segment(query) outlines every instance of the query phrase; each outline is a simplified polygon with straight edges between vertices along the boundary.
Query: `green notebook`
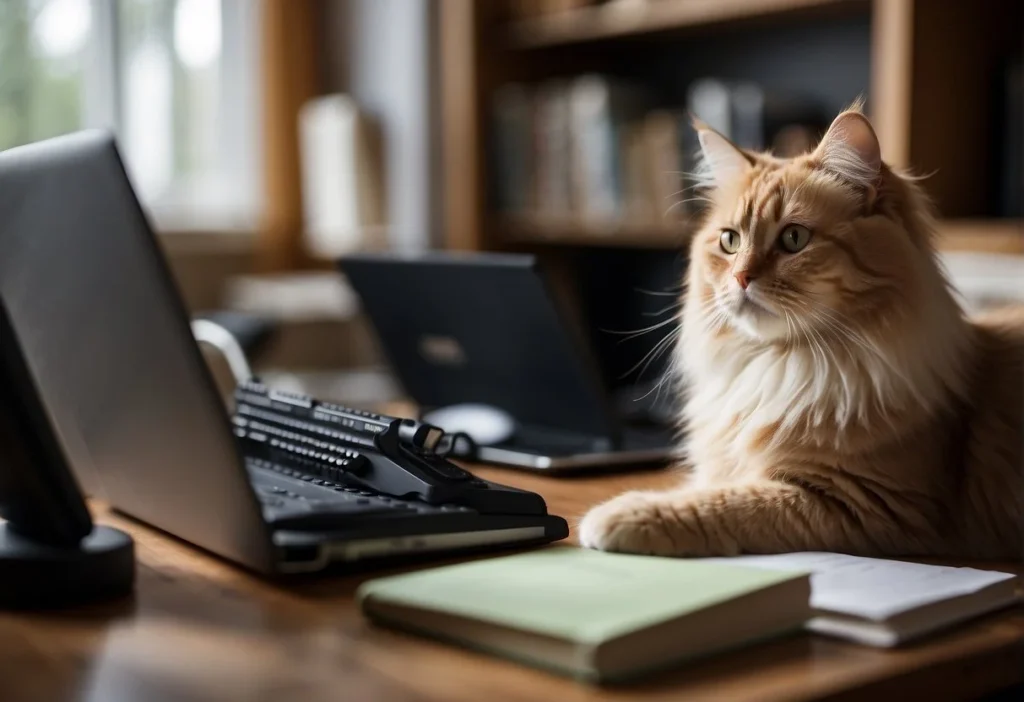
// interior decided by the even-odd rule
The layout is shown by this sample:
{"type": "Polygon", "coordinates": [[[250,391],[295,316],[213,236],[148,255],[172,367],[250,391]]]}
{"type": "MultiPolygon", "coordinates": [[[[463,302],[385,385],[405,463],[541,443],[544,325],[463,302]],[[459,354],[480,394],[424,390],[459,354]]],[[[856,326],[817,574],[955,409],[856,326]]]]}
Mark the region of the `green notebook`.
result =
{"type": "Polygon", "coordinates": [[[799,629],[811,614],[809,575],[687,560],[614,554],[564,547],[555,547],[520,555],[479,561],[369,581],[356,593],[365,615],[377,623],[418,633],[592,681],[624,680],[649,670],[661,669],[680,661],[725,650],[799,629]]]}

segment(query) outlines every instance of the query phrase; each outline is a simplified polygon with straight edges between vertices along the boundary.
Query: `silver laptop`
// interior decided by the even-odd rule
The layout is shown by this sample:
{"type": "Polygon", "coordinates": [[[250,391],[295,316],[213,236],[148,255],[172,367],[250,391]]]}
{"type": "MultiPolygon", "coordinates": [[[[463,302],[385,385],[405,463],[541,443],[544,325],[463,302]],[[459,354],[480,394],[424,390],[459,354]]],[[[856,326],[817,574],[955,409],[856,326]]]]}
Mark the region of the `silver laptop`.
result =
{"type": "MultiPolygon", "coordinates": [[[[548,513],[541,497],[476,479],[491,493],[529,498],[528,508],[467,506],[390,492],[386,485],[404,468],[368,448],[347,452],[364,460],[358,489],[348,473],[326,480],[320,462],[292,463],[248,450],[231,423],[189,328],[188,316],[153,235],[135,197],[111,136],[101,132],[84,132],[0,153],[0,292],[37,387],[75,475],[89,493],[102,497],[114,508],[218,555],[265,573],[309,572],[340,563],[463,549],[546,543],[568,536],[566,521],[548,513]]],[[[290,397],[277,402],[311,405],[311,399],[290,397]]]]}

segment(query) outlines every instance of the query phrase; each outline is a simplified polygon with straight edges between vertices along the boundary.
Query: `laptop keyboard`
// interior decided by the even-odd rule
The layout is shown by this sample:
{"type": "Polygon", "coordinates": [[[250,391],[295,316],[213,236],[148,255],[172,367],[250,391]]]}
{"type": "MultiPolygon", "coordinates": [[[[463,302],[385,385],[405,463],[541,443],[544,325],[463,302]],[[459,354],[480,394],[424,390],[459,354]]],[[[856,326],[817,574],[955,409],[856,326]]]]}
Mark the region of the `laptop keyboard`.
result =
{"type": "MultiPolygon", "coordinates": [[[[248,436],[257,437],[271,448],[288,454],[290,458],[306,465],[309,469],[308,473],[323,478],[339,480],[345,472],[359,473],[366,469],[368,459],[357,450],[329,440],[321,440],[262,421],[234,417],[235,435],[241,438],[248,436]]],[[[298,420],[278,419],[276,421],[292,421],[299,425],[298,420]]],[[[326,435],[324,439],[334,439],[326,435]]]]}
{"type": "Polygon", "coordinates": [[[458,505],[431,505],[415,500],[406,500],[381,494],[338,482],[327,477],[332,469],[329,465],[311,465],[308,471],[259,458],[247,457],[246,464],[254,490],[262,506],[265,520],[274,527],[282,528],[320,529],[350,526],[368,519],[384,519],[409,518],[430,515],[460,513],[475,513],[472,509],[458,505]]]}

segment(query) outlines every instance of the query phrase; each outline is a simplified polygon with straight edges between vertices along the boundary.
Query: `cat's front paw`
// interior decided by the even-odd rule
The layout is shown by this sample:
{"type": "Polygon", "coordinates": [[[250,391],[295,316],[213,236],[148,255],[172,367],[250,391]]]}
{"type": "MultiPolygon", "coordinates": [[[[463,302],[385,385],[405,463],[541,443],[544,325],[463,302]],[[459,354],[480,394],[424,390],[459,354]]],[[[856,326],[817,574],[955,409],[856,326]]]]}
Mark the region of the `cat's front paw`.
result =
{"type": "Polygon", "coordinates": [[[658,493],[633,491],[622,494],[590,510],[584,517],[579,526],[579,541],[583,547],[608,551],[653,555],[688,555],[696,550],[697,545],[683,524],[671,516],[671,510],[665,508],[665,495],[658,493]]]}

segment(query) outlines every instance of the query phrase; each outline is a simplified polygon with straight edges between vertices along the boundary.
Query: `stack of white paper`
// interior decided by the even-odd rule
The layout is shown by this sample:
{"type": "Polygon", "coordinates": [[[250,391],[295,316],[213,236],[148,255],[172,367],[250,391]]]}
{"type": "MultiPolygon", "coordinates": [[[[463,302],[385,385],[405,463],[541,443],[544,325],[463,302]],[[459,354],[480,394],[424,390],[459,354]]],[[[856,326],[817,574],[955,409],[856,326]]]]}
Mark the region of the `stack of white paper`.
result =
{"type": "Polygon", "coordinates": [[[770,569],[810,572],[812,589],[811,604],[817,615],[807,623],[808,630],[838,636],[869,645],[887,647],[896,645],[954,624],[1015,603],[1017,580],[1015,574],[960,567],[937,566],[819,552],[804,552],[765,556],[744,556],[722,559],[707,559],[770,569]]]}

